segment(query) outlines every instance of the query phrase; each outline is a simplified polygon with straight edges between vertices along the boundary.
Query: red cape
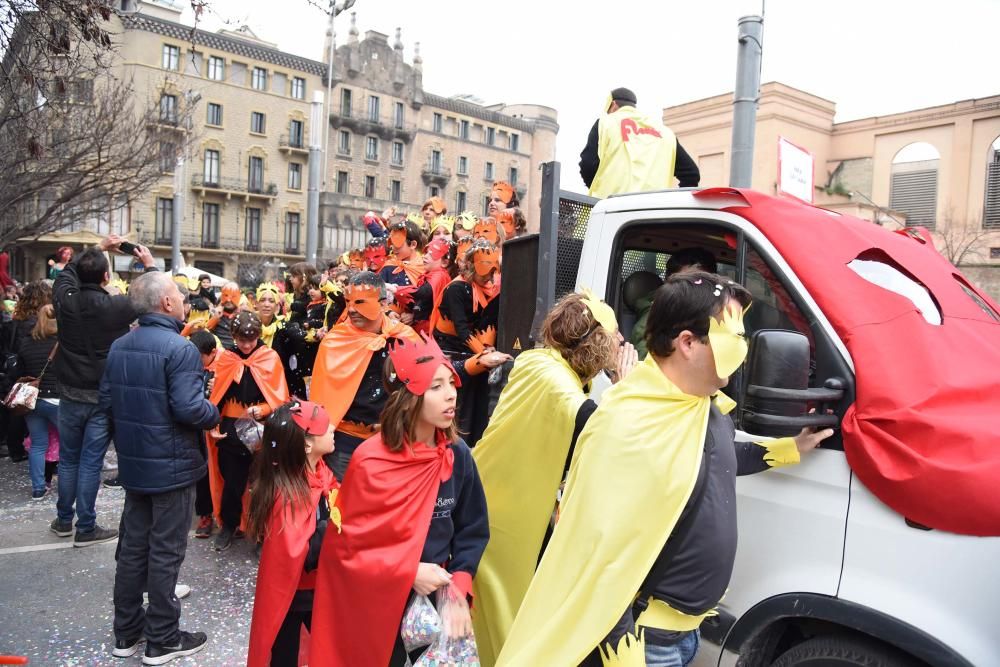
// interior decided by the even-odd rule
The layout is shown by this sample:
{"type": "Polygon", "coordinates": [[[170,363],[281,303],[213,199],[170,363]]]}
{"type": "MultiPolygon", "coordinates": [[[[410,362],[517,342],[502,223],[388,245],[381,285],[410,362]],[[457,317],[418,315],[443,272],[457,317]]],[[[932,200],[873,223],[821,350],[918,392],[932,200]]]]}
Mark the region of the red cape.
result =
{"type": "MultiPolygon", "coordinates": [[[[209,400],[221,408],[220,402],[231,384],[241,380],[245,369],[249,368],[252,376],[263,394],[268,405],[272,411],[289,400],[289,395],[280,358],[271,348],[262,345],[244,361],[234,352],[227,350],[217,355],[209,370],[215,372],[215,383],[209,400]]],[[[206,431],[207,461],[214,516],[220,523],[221,500],[223,481],[218,463],[217,440],[206,431]]],[[[244,509],[248,506],[244,495],[244,509]]]]}
{"type": "Polygon", "coordinates": [[[846,460],[861,481],[883,502],[904,517],[927,526],[956,533],[983,536],[1000,536],[1000,497],[995,493],[1000,474],[1000,449],[994,444],[1000,425],[997,397],[1000,393],[1000,307],[935,250],[925,230],[899,234],[853,217],[747,190],[719,188],[698,192],[696,198],[721,200],[726,211],[751,221],[775,246],[825,314],[850,353],[856,371],[856,402],[847,410],[842,425],[846,460]],[[939,326],[928,323],[909,299],[867,281],[846,265],[861,255],[893,264],[925,287],[937,303],[943,320],[939,326]]]}
{"type": "Polygon", "coordinates": [[[312,620],[311,666],[316,667],[384,667],[388,664],[427,535],[440,484],[451,477],[455,454],[439,431],[437,447],[431,448],[419,443],[394,453],[384,447],[380,433],[362,443],[353,455],[337,500],[342,522],[341,533],[331,526],[326,532],[319,565],[312,620]]]}
{"type": "MultiPolygon", "coordinates": [[[[320,459],[314,473],[307,473],[309,484],[309,498],[307,504],[287,506],[279,499],[275,502],[268,524],[268,533],[263,543],[257,577],[247,663],[248,667],[267,667],[270,663],[271,649],[293,599],[296,590],[302,587],[303,569],[310,539],[316,528],[316,509],[323,494],[327,494],[338,486],[332,473],[320,459]]],[[[337,530],[332,520],[328,525],[330,530],[337,530]]]]}
{"type": "Polygon", "coordinates": [[[421,279],[420,284],[430,283],[433,294],[433,305],[431,314],[429,318],[426,322],[422,322],[422,326],[417,330],[428,335],[432,335],[439,317],[439,310],[445,288],[453,281],[447,270],[440,268],[436,268],[424,274],[421,279]]]}

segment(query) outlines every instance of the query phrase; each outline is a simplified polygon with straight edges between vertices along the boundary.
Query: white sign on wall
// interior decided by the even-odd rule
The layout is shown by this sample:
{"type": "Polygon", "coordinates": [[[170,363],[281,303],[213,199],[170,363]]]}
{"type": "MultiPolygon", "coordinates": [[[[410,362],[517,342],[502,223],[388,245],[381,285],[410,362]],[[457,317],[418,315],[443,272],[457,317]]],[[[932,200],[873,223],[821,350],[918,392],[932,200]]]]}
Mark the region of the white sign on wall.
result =
{"type": "Polygon", "coordinates": [[[810,152],[779,136],[778,143],[778,194],[791,196],[808,203],[813,203],[814,177],[814,157],[810,152]]]}

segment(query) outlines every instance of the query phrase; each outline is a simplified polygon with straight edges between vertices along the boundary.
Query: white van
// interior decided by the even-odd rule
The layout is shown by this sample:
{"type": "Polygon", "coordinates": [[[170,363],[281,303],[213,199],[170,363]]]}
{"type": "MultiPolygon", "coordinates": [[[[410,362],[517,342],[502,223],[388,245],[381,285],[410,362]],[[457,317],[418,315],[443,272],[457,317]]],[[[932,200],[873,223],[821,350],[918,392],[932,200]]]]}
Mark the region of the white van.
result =
{"type": "MultiPolygon", "coordinates": [[[[867,665],[957,665],[983,667],[1000,664],[1000,537],[976,537],[929,528],[892,510],[861,482],[845,454],[842,432],[795,465],[738,479],[739,549],[731,584],[717,617],[703,623],[698,665],[867,665]]],[[[623,287],[637,271],[662,275],[670,254],[691,247],[708,249],[717,259],[720,271],[750,289],[755,301],[746,319],[752,349],[748,364],[730,387],[741,405],[735,416],[739,437],[750,439],[799,431],[808,404],[832,409],[839,425],[858,400],[861,370],[820,303],[831,298],[808,289],[789,261],[748,213],[755,204],[746,192],[731,190],[678,190],[617,196],[598,202],[558,191],[558,166],[553,188],[542,196],[543,228],[558,226],[535,252],[550,258],[558,245],[558,267],[538,263],[540,289],[555,283],[554,299],[570,289],[590,288],[614,307],[627,338],[638,315],[624,302],[623,287]]],[[[935,303],[923,288],[889,264],[888,270],[861,276],[893,296],[910,300],[931,323],[935,303]]],[[[989,323],[1000,321],[994,303],[967,285],[956,271],[954,278],[989,323]]],[[[985,396],[981,405],[1000,432],[1000,398],[985,396]]],[[[838,214],[795,203],[811,219],[838,214]]],[[[980,500],[995,508],[1000,501],[1000,481],[995,496],[980,500]]],[[[844,290],[834,279],[824,289],[844,290]]],[[[889,233],[872,225],[874,235],[889,233]]]]}

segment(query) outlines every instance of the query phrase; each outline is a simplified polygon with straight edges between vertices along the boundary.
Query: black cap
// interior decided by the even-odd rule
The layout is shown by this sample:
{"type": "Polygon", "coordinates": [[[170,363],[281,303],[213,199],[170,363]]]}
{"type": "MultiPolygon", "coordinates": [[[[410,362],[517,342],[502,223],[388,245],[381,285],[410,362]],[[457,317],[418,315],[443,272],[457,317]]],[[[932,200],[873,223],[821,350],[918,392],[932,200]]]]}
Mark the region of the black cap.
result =
{"type": "Polygon", "coordinates": [[[209,275],[204,273],[198,277],[199,282],[206,279],[211,279],[209,275]]]}
{"type": "Polygon", "coordinates": [[[614,102],[625,102],[634,105],[637,103],[636,95],[629,89],[623,87],[619,87],[611,91],[611,97],[614,102]]]}

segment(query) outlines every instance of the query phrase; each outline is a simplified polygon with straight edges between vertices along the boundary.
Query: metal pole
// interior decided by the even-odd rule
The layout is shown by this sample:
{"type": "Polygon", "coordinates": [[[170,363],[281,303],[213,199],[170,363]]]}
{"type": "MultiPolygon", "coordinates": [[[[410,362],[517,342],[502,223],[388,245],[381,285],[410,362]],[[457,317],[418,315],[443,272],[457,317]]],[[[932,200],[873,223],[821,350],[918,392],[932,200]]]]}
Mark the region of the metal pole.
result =
{"type": "Polygon", "coordinates": [[[738,20],[739,38],[736,86],[734,93],[734,108],[732,138],[730,183],[732,187],[750,188],[752,180],[756,114],[759,97],[762,51],[763,16],[745,16],[738,20]]]}
{"type": "Polygon", "coordinates": [[[311,264],[316,265],[318,246],[319,212],[319,196],[321,173],[321,164],[325,164],[326,160],[321,142],[323,134],[318,129],[323,120],[324,106],[324,94],[320,91],[314,91],[311,105],[309,157],[309,175],[307,205],[306,252],[306,261],[311,264]]]}
{"type": "Polygon", "coordinates": [[[185,187],[183,174],[185,161],[183,155],[178,155],[174,176],[174,189],[171,234],[171,271],[176,272],[182,266],[181,245],[181,233],[185,200],[185,187]]]}
{"type": "MultiPolygon", "coordinates": [[[[322,120],[324,129],[323,136],[323,152],[325,157],[327,153],[329,142],[330,125],[329,116],[329,105],[331,104],[333,84],[334,40],[334,19],[337,13],[335,5],[331,9],[328,27],[328,31],[330,38],[327,57],[328,57],[327,88],[322,120]]],[[[324,161],[322,173],[322,184],[323,190],[327,190],[327,184],[328,168],[324,157],[324,161]]]]}

